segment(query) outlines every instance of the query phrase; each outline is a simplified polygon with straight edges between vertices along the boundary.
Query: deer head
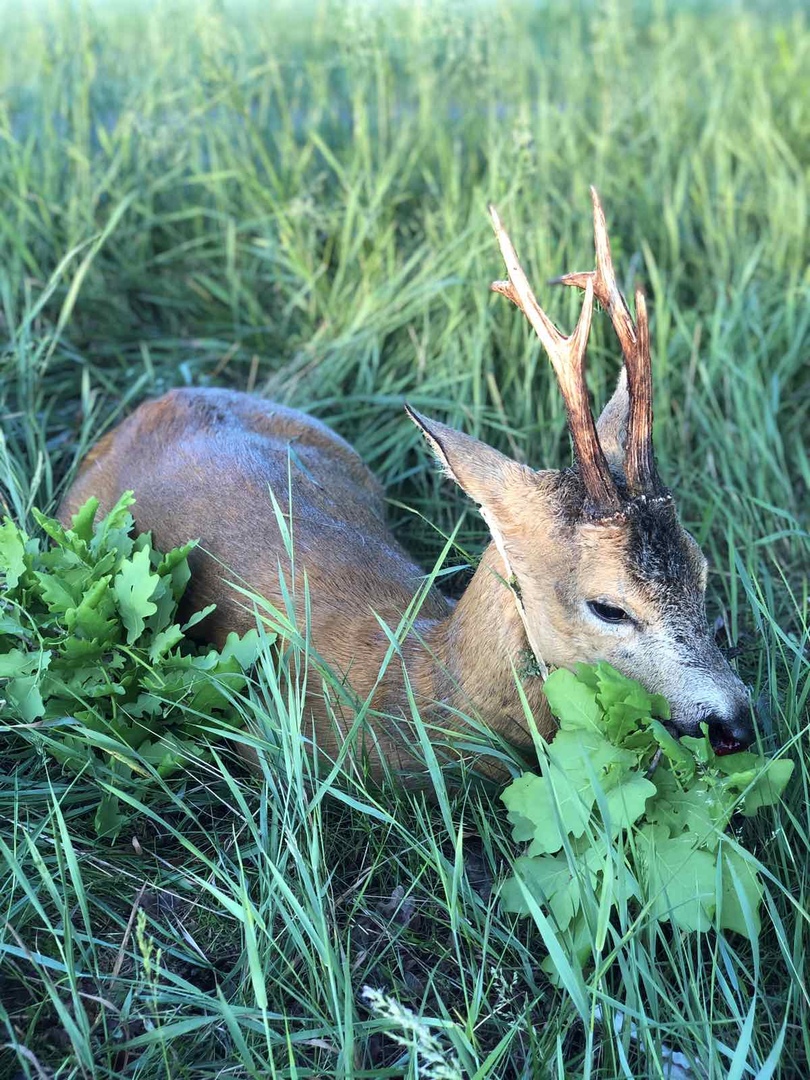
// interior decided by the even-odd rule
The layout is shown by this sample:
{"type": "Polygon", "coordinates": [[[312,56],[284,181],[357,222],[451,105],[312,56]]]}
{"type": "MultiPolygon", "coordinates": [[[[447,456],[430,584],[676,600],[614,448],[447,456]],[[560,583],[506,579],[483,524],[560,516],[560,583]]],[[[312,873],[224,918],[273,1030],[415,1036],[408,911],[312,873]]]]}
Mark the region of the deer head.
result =
{"type": "Polygon", "coordinates": [[[505,577],[512,587],[528,641],[541,669],[603,660],[670,700],[675,731],[694,735],[705,722],[717,752],[735,751],[753,740],[749,701],[744,686],[714,642],[705,614],[706,560],[694,538],[681,526],[671,495],[658,478],[652,443],[652,394],[648,320],[643,292],[636,290],[634,320],[616,284],[604,214],[596,191],[592,188],[596,271],[564,275],[558,282],[584,289],[584,304],[575,331],[566,338],[540,308],[512,244],[494,208],[489,211],[508,273],[508,281],[494,281],[492,289],[508,297],[526,316],[550,358],[565,401],[575,461],[573,467],[560,471],[533,471],[481,442],[410,411],[448,475],[478,504],[503,560],[505,577]],[[607,312],[620,341],[624,364],[616,389],[596,424],[592,416],[585,378],[585,357],[595,297],[607,312]]]}

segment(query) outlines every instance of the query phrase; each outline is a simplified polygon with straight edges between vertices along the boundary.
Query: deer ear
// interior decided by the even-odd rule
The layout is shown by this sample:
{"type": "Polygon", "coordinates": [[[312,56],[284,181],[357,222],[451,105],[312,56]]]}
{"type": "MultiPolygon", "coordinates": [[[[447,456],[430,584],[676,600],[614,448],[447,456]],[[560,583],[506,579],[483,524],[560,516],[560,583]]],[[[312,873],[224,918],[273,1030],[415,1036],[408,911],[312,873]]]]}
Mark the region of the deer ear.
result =
{"type": "Polygon", "coordinates": [[[532,483],[534,475],[532,471],[481,441],[422,415],[406,405],[408,416],[421,431],[446,473],[485,511],[485,520],[501,517],[512,498],[519,497],[532,483]]]}
{"type": "Polygon", "coordinates": [[[626,449],[627,432],[630,404],[626,367],[622,367],[615,391],[603,410],[597,422],[597,435],[603,451],[611,470],[623,473],[626,449]]]}

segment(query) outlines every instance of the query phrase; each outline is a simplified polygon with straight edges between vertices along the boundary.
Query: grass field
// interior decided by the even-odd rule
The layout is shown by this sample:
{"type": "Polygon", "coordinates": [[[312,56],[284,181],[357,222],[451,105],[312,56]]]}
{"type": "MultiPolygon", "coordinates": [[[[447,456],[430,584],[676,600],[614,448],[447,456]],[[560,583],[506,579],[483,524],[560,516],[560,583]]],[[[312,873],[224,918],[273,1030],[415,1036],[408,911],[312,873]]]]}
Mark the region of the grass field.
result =
{"type": "MultiPolygon", "coordinates": [[[[95,789],[5,737],[0,804],[0,1076],[195,1078],[222,1076],[806,1077],[810,1058],[808,739],[810,324],[807,229],[810,143],[810,27],[795,5],[564,4],[410,3],[64,5],[5,8],[0,73],[0,421],[0,492],[12,517],[32,525],[31,506],[52,511],[87,447],[135,402],[173,386],[219,384],[255,390],[313,411],[350,439],[386,485],[396,532],[429,569],[459,524],[453,567],[482,551],[487,533],[471,507],[437,475],[401,405],[409,402],[537,466],[566,464],[569,454],[562,403],[546,359],[514,310],[487,287],[503,270],[484,207],[496,200],[535,283],[592,264],[588,183],[600,189],[624,282],[644,281],[652,309],[657,449],[661,470],[711,561],[709,618],[723,617],[743,677],[753,685],[766,752],[789,742],[798,767],[783,807],[747,824],[741,836],[766,869],[762,938],[678,937],[643,917],[610,939],[586,973],[556,990],[538,970],[546,949],[539,928],[501,912],[497,891],[516,852],[498,796],[471,782],[433,799],[314,774],[295,734],[301,711],[294,687],[265,662],[245,710],[281,728],[281,750],[259,784],[228,757],[152,787],[115,844],[96,839],[88,811],[95,789]],[[366,984],[389,995],[375,1010],[361,995],[366,984]],[[692,1071],[671,1072],[673,1047],[692,1071]]],[[[596,319],[590,352],[592,391],[603,402],[618,370],[618,350],[603,316],[596,319]]],[[[540,295],[559,322],[573,326],[578,298],[546,289],[540,295]]]]}

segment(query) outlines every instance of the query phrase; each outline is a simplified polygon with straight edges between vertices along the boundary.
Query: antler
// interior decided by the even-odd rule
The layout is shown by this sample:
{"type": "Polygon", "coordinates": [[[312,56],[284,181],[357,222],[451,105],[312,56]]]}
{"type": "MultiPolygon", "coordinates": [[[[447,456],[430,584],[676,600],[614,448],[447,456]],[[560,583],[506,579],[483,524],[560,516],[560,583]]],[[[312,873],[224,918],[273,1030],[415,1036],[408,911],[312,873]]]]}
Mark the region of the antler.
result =
{"type": "Polygon", "coordinates": [[[565,274],[553,282],[593,291],[595,297],[608,313],[620,343],[626,366],[630,407],[628,419],[625,461],[625,475],[631,495],[654,492],[661,488],[655,466],[652,438],[652,385],[648,322],[645,298],[641,288],[635,292],[636,319],[634,323],[624,298],[617,286],[604,212],[595,188],[591,187],[596,257],[596,271],[565,274]]]}
{"type": "Polygon", "coordinates": [[[523,312],[538,336],[554,368],[567,409],[571,437],[584,486],[590,501],[600,508],[618,508],[621,501],[598,438],[591,410],[585,376],[585,356],[592,316],[595,287],[592,274],[583,283],[585,294],[582,310],[575,331],[568,338],[561,333],[541,308],[530,286],[512,243],[494,207],[490,204],[489,211],[494,229],[508,272],[509,281],[493,281],[491,288],[507,297],[523,312]]]}

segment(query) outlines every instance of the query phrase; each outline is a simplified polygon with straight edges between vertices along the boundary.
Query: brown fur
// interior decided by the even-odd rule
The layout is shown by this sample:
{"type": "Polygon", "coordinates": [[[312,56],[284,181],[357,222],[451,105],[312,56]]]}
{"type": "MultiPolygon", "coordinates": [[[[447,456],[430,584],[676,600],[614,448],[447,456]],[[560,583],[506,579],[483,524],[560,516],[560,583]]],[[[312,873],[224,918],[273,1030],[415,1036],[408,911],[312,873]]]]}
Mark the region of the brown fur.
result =
{"type": "MultiPolygon", "coordinates": [[[[382,488],[350,445],[314,418],[251,396],[228,391],[179,389],[142,406],[92,450],[59,512],[64,522],[93,494],[106,512],[125,489],[136,491],[135,518],[139,530],[152,530],[156,545],[165,549],[199,536],[200,548],[192,553],[193,577],[185,602],[190,612],[215,601],[218,609],[198,627],[207,639],[221,646],[229,630],[244,632],[256,625],[251,606],[222,580],[242,582],[283,610],[279,566],[289,581],[291,569],[270,496],[271,489],[287,518],[291,491],[297,618],[304,627],[303,576],[306,572],[311,600],[311,645],[318,656],[346,678],[360,699],[372,696],[372,708],[382,714],[404,715],[403,664],[394,659],[375,688],[389,641],[377,619],[395,631],[425,575],[387,530],[382,488]]],[[[477,714],[515,743],[530,744],[511,667],[521,665],[526,639],[493,545],[489,548],[462,600],[454,608],[435,588],[429,591],[401,651],[418,705],[442,728],[459,729],[457,712],[477,714]]],[[[379,754],[394,768],[407,768],[410,756],[396,725],[377,719],[379,754]]],[[[330,754],[335,751],[335,738],[320,689],[316,687],[308,698],[319,745],[330,754]]],[[[545,735],[554,730],[537,678],[527,677],[523,683],[545,735]]]]}

